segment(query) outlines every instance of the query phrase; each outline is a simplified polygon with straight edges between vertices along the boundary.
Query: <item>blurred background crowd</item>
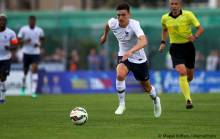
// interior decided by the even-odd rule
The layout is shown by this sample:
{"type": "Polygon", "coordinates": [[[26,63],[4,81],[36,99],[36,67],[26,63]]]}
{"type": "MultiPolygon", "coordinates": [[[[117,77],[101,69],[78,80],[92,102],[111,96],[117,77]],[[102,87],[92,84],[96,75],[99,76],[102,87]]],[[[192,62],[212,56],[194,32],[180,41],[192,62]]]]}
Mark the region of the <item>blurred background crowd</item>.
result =
{"type": "MultiPolygon", "coordinates": [[[[90,70],[94,71],[99,70],[114,70],[115,68],[117,57],[117,41],[111,33],[107,43],[103,46],[99,46],[99,38],[102,33],[103,27],[110,17],[115,17],[115,11],[113,7],[124,0],[47,0],[45,3],[45,0],[0,0],[0,11],[5,12],[8,16],[8,26],[17,32],[21,26],[27,24],[27,18],[31,13],[37,16],[37,24],[44,29],[45,35],[45,41],[41,49],[42,65],[49,67],[54,64],[59,68],[48,68],[55,70],[66,70],[70,71],[85,70],[90,70]]],[[[191,9],[195,12],[206,31],[204,35],[196,41],[196,69],[203,70],[211,71],[220,70],[220,34],[216,31],[220,30],[220,9],[220,0],[183,0],[184,4],[184,9],[191,9]]],[[[139,20],[143,29],[149,40],[149,45],[145,48],[148,55],[149,65],[152,70],[161,70],[172,69],[172,65],[170,57],[168,53],[169,45],[166,49],[166,53],[162,54],[158,53],[157,49],[158,49],[160,42],[161,27],[160,20],[162,14],[169,11],[168,6],[168,0],[126,0],[132,7],[132,18],[139,20]]],[[[21,68],[22,54],[22,49],[18,48],[13,54],[12,60],[14,64],[12,67],[16,69],[21,68]]]]}

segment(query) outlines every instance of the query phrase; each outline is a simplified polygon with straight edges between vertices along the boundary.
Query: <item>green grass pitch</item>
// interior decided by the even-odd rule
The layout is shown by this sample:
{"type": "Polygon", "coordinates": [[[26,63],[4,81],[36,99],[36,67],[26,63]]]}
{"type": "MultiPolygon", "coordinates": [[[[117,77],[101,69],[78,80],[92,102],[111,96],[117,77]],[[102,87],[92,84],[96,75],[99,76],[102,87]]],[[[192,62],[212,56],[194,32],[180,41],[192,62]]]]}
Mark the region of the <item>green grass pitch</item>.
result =
{"type": "Polygon", "coordinates": [[[181,94],[160,94],[163,112],[161,117],[158,119],[153,118],[153,111],[152,102],[148,95],[144,94],[128,94],[126,97],[126,111],[124,115],[120,116],[113,115],[119,100],[115,94],[87,94],[85,95],[42,95],[35,99],[28,97],[11,96],[7,98],[7,102],[0,105],[0,139],[168,139],[172,138],[177,139],[213,139],[220,139],[220,94],[196,94],[192,95],[195,108],[191,110],[186,110],[184,100],[181,94]],[[69,118],[69,112],[76,106],[82,106],[88,111],[89,118],[86,124],[81,126],[77,126],[72,124],[69,118]]]}

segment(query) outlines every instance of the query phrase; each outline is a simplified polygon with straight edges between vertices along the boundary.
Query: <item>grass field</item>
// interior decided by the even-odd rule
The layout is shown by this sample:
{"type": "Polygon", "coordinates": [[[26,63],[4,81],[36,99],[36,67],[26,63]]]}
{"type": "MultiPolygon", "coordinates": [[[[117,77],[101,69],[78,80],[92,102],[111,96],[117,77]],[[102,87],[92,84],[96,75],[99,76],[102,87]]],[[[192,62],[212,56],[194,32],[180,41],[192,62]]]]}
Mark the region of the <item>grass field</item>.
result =
{"type": "Polygon", "coordinates": [[[43,95],[35,99],[28,97],[7,97],[7,103],[0,106],[0,139],[167,139],[173,138],[178,139],[213,139],[211,138],[220,139],[220,94],[197,94],[193,95],[193,99],[195,108],[191,110],[186,110],[183,98],[183,96],[179,94],[160,95],[162,101],[163,111],[161,118],[155,119],[153,115],[152,103],[149,97],[145,94],[128,94],[126,98],[127,106],[125,114],[121,116],[114,115],[114,111],[117,106],[117,96],[114,94],[99,94],[91,95],[43,95]],[[81,106],[86,108],[89,115],[89,119],[85,125],[80,126],[76,126],[72,124],[69,118],[69,111],[76,106],[81,106]]]}

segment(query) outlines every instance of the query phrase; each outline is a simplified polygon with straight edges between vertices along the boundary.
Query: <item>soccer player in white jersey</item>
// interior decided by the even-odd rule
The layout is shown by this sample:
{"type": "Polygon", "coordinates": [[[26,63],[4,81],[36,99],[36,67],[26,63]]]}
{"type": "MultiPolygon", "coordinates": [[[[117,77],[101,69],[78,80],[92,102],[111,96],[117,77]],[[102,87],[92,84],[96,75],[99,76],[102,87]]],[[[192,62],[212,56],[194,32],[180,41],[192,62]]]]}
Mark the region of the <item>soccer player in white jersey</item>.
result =
{"type": "Polygon", "coordinates": [[[11,51],[9,50],[15,49],[18,41],[17,42],[16,34],[14,31],[8,28],[7,27],[7,18],[5,14],[0,14],[0,104],[4,103],[5,101],[5,94],[6,90],[5,83],[6,80],[8,75],[9,75],[11,62],[11,51]]]}
{"type": "Polygon", "coordinates": [[[23,46],[22,50],[24,54],[23,55],[23,68],[24,76],[22,81],[23,83],[21,94],[22,95],[24,95],[26,86],[25,84],[26,80],[26,77],[29,70],[30,65],[31,67],[31,91],[32,97],[36,97],[38,95],[36,94],[38,79],[38,65],[40,61],[40,49],[42,42],[44,39],[44,33],[43,29],[37,26],[36,23],[36,17],[34,16],[29,16],[28,25],[24,26],[19,30],[18,37],[19,40],[23,46]]]}
{"type": "Polygon", "coordinates": [[[106,41],[110,28],[118,41],[119,45],[118,60],[118,64],[116,70],[117,74],[116,81],[116,88],[118,92],[119,101],[119,105],[115,112],[116,115],[120,115],[123,114],[126,108],[125,105],[125,90],[126,88],[125,79],[129,71],[133,72],[134,76],[140,83],[145,91],[149,94],[153,101],[154,109],[154,117],[160,117],[161,113],[161,108],[160,99],[157,95],[155,88],[151,84],[149,80],[149,73],[147,65],[147,58],[144,51],[144,48],[147,44],[147,39],[138,21],[130,18],[130,8],[127,3],[123,3],[118,5],[116,9],[117,11],[117,19],[111,18],[105,26],[104,33],[101,37],[100,42],[102,45],[106,41]]]}

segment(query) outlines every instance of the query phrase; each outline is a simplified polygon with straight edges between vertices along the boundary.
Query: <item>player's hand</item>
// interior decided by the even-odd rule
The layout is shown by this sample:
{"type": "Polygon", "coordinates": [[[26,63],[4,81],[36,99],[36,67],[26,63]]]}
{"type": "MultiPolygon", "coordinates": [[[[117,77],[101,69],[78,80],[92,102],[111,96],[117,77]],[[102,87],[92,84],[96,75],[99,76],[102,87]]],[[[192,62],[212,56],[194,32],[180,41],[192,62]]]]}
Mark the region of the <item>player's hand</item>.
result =
{"type": "Polygon", "coordinates": [[[130,51],[128,51],[123,55],[122,60],[123,61],[127,60],[133,53],[130,51]]]}
{"type": "Polygon", "coordinates": [[[35,43],[34,45],[35,49],[36,47],[40,47],[41,46],[40,43],[35,43]]]}
{"type": "Polygon", "coordinates": [[[159,48],[158,51],[162,53],[165,48],[166,45],[163,43],[161,43],[159,48]]]}
{"type": "Polygon", "coordinates": [[[6,50],[10,50],[10,46],[6,46],[8,45],[4,46],[4,47],[6,50]]]}
{"type": "Polygon", "coordinates": [[[193,42],[197,39],[196,38],[193,34],[192,36],[188,37],[188,40],[192,42],[193,42]]]}
{"type": "Polygon", "coordinates": [[[101,45],[105,43],[106,39],[106,36],[104,35],[103,34],[100,38],[100,43],[101,45]]]}
{"type": "Polygon", "coordinates": [[[30,38],[28,39],[23,41],[25,44],[30,43],[31,43],[31,39],[30,38]]]}

